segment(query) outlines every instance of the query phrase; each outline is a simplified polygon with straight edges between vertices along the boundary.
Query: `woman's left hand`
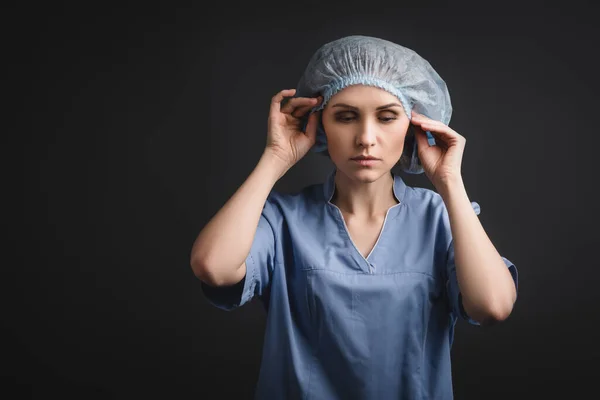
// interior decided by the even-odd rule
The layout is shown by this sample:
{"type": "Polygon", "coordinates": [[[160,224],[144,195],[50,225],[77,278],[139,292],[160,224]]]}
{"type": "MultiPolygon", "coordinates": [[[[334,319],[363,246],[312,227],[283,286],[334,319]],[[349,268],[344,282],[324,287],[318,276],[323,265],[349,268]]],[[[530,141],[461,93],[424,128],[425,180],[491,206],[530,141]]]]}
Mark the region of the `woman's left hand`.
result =
{"type": "Polygon", "coordinates": [[[466,139],[448,126],[439,121],[434,120],[413,111],[411,123],[414,125],[418,149],[418,155],[426,175],[438,190],[457,180],[461,180],[461,165],[466,139]],[[425,131],[430,131],[436,140],[436,146],[429,145],[425,131]]]}

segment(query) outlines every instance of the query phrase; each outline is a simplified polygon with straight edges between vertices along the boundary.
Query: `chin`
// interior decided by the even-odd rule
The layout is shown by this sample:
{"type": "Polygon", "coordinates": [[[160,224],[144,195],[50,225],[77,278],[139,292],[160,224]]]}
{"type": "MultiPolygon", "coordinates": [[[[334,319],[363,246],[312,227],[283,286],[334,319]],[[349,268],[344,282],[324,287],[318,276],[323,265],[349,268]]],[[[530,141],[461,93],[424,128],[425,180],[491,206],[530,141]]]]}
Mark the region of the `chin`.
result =
{"type": "Polygon", "coordinates": [[[372,182],[377,180],[386,173],[390,170],[383,164],[377,167],[363,167],[352,165],[345,169],[343,172],[350,177],[358,181],[365,182],[372,182]]]}

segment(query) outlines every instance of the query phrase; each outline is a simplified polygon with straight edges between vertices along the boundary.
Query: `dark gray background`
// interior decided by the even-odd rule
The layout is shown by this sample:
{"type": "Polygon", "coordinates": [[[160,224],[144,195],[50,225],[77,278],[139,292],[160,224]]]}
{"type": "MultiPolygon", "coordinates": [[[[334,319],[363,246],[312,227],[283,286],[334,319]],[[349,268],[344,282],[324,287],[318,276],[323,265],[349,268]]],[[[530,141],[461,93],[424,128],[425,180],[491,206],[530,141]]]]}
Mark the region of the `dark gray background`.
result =
{"type": "MultiPolygon", "coordinates": [[[[15,125],[3,134],[6,183],[17,185],[6,194],[5,220],[17,219],[3,262],[2,390],[18,398],[46,398],[49,394],[77,398],[251,398],[260,363],[265,314],[257,300],[229,314],[207,304],[189,265],[189,253],[196,235],[253,170],[265,145],[268,108],[271,97],[281,89],[294,87],[311,55],[323,43],[352,33],[378,36],[410,47],[429,60],[448,85],[455,111],[449,125],[468,139],[461,169],[470,199],[481,204],[480,220],[498,250],[519,267],[520,294],[511,318],[489,330],[458,323],[452,352],[455,390],[457,399],[579,398],[585,390],[596,390],[600,352],[597,330],[599,318],[597,201],[598,71],[595,11],[570,2],[559,9],[521,3],[486,6],[416,5],[399,2],[326,3],[295,2],[269,6],[239,6],[226,2],[186,8],[32,7],[4,13],[7,104],[5,118],[15,125]]],[[[277,183],[276,190],[291,191],[324,179],[333,165],[311,152],[277,183]]],[[[425,176],[403,176],[410,185],[432,188],[425,176]]]]}

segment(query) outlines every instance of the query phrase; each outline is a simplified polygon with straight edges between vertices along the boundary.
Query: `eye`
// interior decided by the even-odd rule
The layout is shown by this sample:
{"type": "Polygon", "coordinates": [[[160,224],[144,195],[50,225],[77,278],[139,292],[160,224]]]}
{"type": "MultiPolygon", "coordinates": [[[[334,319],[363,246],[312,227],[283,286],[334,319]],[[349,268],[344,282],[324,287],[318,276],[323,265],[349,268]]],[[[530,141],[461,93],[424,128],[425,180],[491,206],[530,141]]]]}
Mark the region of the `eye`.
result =
{"type": "Polygon", "coordinates": [[[349,112],[346,112],[342,113],[338,113],[335,115],[336,121],[343,122],[349,122],[355,119],[354,114],[354,113],[349,112]]]}
{"type": "MultiPolygon", "coordinates": [[[[345,112],[335,114],[336,121],[344,123],[348,123],[356,119],[356,113],[347,111],[345,112]]],[[[397,114],[388,111],[387,115],[380,115],[378,118],[381,122],[386,123],[390,123],[397,119],[397,114]]]]}
{"type": "Polygon", "coordinates": [[[388,113],[384,115],[380,116],[380,120],[385,122],[388,123],[392,121],[397,119],[397,114],[388,111],[388,113]]]}

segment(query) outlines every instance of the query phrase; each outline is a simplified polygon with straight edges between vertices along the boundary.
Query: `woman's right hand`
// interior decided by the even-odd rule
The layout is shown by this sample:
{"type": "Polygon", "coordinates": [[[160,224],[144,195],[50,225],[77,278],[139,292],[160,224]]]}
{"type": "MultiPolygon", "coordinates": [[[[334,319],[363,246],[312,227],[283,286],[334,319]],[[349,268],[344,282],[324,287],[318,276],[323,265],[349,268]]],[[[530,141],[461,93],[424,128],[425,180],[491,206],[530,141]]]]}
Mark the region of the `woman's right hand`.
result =
{"type": "Polygon", "coordinates": [[[312,113],[309,117],[305,132],[301,131],[300,121],[302,117],[314,107],[322,101],[322,97],[315,98],[301,97],[291,98],[282,108],[281,103],[285,97],[292,97],[296,91],[295,89],[287,89],[278,93],[272,98],[268,122],[268,132],[267,143],[265,151],[270,153],[282,161],[288,169],[305,156],[316,141],[316,134],[318,118],[317,113],[312,113]]]}

